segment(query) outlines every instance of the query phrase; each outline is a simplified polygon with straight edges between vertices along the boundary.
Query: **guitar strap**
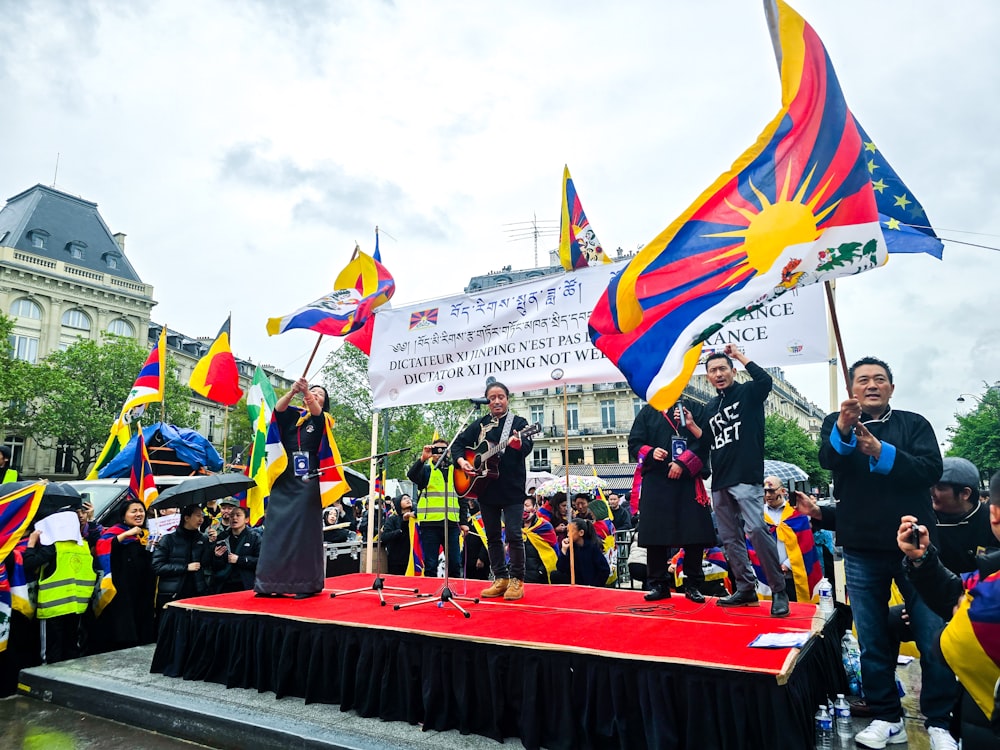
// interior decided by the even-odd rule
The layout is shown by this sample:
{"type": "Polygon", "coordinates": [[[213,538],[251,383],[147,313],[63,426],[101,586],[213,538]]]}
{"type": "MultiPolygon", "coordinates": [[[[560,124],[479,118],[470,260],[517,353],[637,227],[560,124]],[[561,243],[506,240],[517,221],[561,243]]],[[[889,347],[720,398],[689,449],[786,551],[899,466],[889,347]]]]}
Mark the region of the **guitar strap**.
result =
{"type": "MultiPolygon", "coordinates": [[[[500,438],[498,444],[505,444],[508,439],[512,430],[513,420],[513,414],[511,410],[508,410],[500,438]]],[[[504,450],[505,451],[507,446],[505,445],[504,450]]]]}

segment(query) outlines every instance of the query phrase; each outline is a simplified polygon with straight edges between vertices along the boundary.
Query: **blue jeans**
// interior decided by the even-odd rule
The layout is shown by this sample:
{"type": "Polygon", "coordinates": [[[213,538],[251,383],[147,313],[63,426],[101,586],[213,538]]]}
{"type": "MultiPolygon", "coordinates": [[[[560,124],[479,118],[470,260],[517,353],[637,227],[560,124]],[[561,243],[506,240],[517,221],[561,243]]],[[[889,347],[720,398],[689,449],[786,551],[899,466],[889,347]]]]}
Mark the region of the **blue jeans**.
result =
{"type": "MultiPolygon", "coordinates": [[[[420,541],[423,553],[424,577],[438,577],[439,550],[444,546],[444,521],[421,524],[419,531],[420,541]]],[[[457,522],[448,521],[448,571],[450,577],[461,577],[461,565],[460,530],[457,522]]]]}
{"type": "Polygon", "coordinates": [[[910,629],[921,654],[922,685],[919,708],[926,718],[926,725],[947,728],[950,723],[950,714],[958,694],[955,676],[940,655],[937,641],[945,622],[927,607],[904,574],[901,552],[875,552],[844,549],[846,584],[861,649],[861,665],[863,689],[874,718],[892,722],[902,719],[902,709],[895,681],[895,670],[898,653],[898,642],[890,632],[889,603],[891,583],[895,581],[903,597],[910,620],[910,629]]]}

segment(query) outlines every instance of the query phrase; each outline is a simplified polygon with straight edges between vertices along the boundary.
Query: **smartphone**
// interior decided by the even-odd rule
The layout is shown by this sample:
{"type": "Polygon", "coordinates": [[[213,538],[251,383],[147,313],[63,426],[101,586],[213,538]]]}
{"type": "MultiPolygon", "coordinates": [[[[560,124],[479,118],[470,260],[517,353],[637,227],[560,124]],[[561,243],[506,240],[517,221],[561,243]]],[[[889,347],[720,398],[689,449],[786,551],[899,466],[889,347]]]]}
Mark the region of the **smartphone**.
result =
{"type": "Polygon", "coordinates": [[[910,538],[909,540],[910,544],[919,549],[920,547],[920,526],[917,524],[913,524],[911,527],[910,538]]]}

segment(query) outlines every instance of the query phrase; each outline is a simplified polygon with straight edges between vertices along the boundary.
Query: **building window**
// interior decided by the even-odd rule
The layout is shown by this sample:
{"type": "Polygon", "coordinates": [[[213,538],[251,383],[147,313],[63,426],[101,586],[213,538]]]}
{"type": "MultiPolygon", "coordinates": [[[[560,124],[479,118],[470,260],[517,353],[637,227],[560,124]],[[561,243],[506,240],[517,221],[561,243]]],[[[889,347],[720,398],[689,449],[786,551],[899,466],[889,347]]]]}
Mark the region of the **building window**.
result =
{"type": "Polygon", "coordinates": [[[616,427],[615,410],[615,401],[610,399],[600,401],[601,411],[602,427],[605,429],[612,429],[616,427]]]}
{"type": "Polygon", "coordinates": [[[532,467],[548,466],[549,462],[548,448],[538,448],[533,450],[532,457],[532,467]]]}
{"type": "Polygon", "coordinates": [[[617,447],[604,447],[600,448],[594,448],[593,452],[595,464],[615,464],[619,462],[619,456],[617,447]]]}
{"type": "Polygon", "coordinates": [[[570,464],[574,465],[583,464],[585,456],[583,449],[570,449],[568,453],[568,461],[564,450],[562,453],[564,460],[564,464],[570,464]]]}
{"type": "Polygon", "coordinates": [[[530,423],[544,424],[544,405],[530,405],[530,423]]]}
{"type": "Polygon", "coordinates": [[[29,240],[33,248],[40,249],[45,249],[46,245],[46,241],[49,235],[43,230],[31,230],[28,234],[29,240]]]}
{"type": "Polygon", "coordinates": [[[579,430],[579,411],[578,404],[567,404],[568,428],[570,430],[579,430]]]}
{"type": "Polygon", "coordinates": [[[72,460],[73,458],[73,446],[66,444],[61,444],[56,447],[55,467],[54,468],[55,473],[66,474],[70,474],[74,473],[72,460]]]}
{"type": "Polygon", "coordinates": [[[8,339],[11,349],[11,354],[15,359],[19,359],[33,364],[37,362],[38,346],[39,342],[39,338],[20,335],[10,335],[8,339]]]}
{"type": "Polygon", "coordinates": [[[633,416],[636,417],[638,416],[643,404],[639,398],[632,398],[633,412],[633,416]]]}
{"type": "Polygon", "coordinates": [[[41,316],[41,307],[33,301],[27,298],[20,298],[15,300],[11,307],[11,315],[15,317],[20,317],[40,320],[41,316]]]}
{"type": "Polygon", "coordinates": [[[91,329],[91,324],[90,319],[81,309],[73,309],[65,312],[62,317],[62,324],[67,327],[88,331],[91,329]]]}
{"type": "Polygon", "coordinates": [[[108,268],[113,270],[118,268],[118,261],[119,255],[116,253],[112,253],[110,252],[103,255],[103,259],[108,268]]]}
{"type": "Polygon", "coordinates": [[[135,331],[133,327],[127,320],[120,318],[111,321],[108,327],[108,332],[114,335],[130,338],[134,338],[135,334],[135,331]]]}
{"type": "Polygon", "coordinates": [[[24,438],[14,435],[7,435],[2,443],[11,450],[11,456],[9,460],[9,465],[16,470],[20,471],[22,463],[24,444],[24,438]]]}

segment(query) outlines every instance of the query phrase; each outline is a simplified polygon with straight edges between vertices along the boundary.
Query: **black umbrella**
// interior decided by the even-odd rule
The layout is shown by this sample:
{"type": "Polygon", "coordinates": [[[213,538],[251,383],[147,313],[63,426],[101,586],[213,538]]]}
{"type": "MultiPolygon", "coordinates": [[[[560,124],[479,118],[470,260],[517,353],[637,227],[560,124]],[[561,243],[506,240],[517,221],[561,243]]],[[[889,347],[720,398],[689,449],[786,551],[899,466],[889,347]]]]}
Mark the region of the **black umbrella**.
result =
{"type": "Polygon", "coordinates": [[[151,504],[150,509],[169,508],[182,508],[188,505],[199,505],[244,491],[256,485],[255,481],[240,473],[227,473],[196,476],[185,480],[161,492],[156,501],[151,504]]]}
{"type": "Polygon", "coordinates": [[[368,495],[369,491],[369,480],[365,475],[349,467],[345,466],[343,467],[344,476],[349,485],[349,489],[346,494],[351,497],[363,497],[368,495]]]}
{"type": "Polygon", "coordinates": [[[38,511],[35,517],[36,521],[60,511],[81,509],[83,504],[83,498],[76,488],[67,483],[51,482],[46,485],[38,511]]]}

